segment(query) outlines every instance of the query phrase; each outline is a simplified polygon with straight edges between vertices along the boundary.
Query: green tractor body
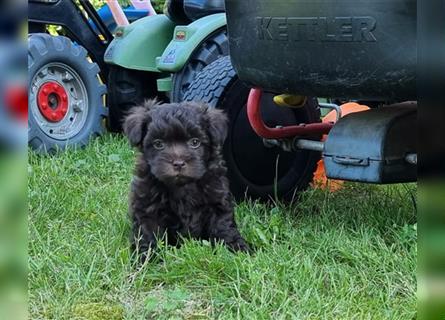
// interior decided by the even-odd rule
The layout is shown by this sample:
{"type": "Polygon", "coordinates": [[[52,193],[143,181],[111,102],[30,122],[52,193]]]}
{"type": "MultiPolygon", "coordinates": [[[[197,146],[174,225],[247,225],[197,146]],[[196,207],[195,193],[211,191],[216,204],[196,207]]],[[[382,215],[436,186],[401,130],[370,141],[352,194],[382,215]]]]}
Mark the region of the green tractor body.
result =
{"type": "Polygon", "coordinates": [[[170,42],[157,63],[157,66],[159,70],[172,73],[177,72],[186,64],[193,52],[209,35],[226,26],[226,18],[224,13],[220,13],[204,17],[191,23],[192,24],[181,26],[176,26],[174,30],[173,38],[170,42]]]}
{"type": "Polygon", "coordinates": [[[156,58],[162,55],[165,49],[171,40],[173,31],[175,26],[173,22],[164,15],[155,15],[140,19],[126,27],[118,27],[115,33],[115,37],[107,48],[104,59],[106,63],[119,66],[128,69],[155,72],[160,72],[156,65],[156,58]]]}
{"type": "Polygon", "coordinates": [[[226,23],[225,13],[219,13],[206,16],[187,25],[176,25],[166,16],[162,14],[143,18],[133,23],[126,27],[119,27],[116,31],[115,38],[110,44],[105,54],[105,62],[109,64],[119,66],[127,69],[160,73],[167,73],[166,77],[158,76],[158,91],[162,92],[171,90],[172,86],[171,82],[171,78],[168,74],[180,71],[189,60],[193,53],[206,38],[213,33],[218,30],[225,27],[226,23]]]}

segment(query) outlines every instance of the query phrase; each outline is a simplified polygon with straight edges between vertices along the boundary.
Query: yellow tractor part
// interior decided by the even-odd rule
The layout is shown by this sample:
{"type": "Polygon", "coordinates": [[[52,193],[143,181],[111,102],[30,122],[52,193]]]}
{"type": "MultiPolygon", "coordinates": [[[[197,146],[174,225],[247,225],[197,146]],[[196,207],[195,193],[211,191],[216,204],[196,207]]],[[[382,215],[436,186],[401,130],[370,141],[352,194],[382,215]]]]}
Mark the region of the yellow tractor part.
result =
{"type": "Polygon", "coordinates": [[[286,94],[282,94],[280,95],[274,96],[273,100],[275,104],[282,107],[299,108],[303,107],[307,101],[307,97],[306,96],[294,95],[286,94]]]}

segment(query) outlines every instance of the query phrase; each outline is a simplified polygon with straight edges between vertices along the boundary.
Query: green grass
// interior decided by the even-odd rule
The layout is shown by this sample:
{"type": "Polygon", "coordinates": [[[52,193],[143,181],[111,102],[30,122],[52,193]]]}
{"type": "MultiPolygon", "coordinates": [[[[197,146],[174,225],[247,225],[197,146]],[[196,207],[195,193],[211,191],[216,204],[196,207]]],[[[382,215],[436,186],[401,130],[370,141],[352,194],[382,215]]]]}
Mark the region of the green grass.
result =
{"type": "Polygon", "coordinates": [[[29,153],[29,306],[31,319],[89,319],[93,320],[138,319],[411,319],[416,316],[416,248],[415,185],[399,185],[389,187],[349,184],[339,192],[331,193],[321,190],[309,190],[302,194],[301,201],[292,207],[245,202],[237,205],[236,214],[241,233],[258,249],[253,256],[229,253],[224,247],[211,248],[207,243],[188,241],[181,248],[161,247],[162,262],[151,262],[140,268],[132,265],[128,244],[127,195],[132,172],[134,154],[123,138],[107,136],[93,142],[85,150],[71,151],[52,157],[41,157],[29,153]]]}

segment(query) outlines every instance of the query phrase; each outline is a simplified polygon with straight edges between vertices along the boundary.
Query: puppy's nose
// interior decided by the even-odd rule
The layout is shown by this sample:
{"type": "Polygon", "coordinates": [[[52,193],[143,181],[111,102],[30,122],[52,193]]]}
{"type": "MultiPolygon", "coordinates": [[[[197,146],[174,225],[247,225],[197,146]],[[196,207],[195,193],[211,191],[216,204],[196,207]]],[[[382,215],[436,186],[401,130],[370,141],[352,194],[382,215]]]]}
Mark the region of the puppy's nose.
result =
{"type": "Polygon", "coordinates": [[[185,162],[182,160],[177,160],[173,161],[173,166],[176,170],[180,170],[185,166],[185,162]]]}

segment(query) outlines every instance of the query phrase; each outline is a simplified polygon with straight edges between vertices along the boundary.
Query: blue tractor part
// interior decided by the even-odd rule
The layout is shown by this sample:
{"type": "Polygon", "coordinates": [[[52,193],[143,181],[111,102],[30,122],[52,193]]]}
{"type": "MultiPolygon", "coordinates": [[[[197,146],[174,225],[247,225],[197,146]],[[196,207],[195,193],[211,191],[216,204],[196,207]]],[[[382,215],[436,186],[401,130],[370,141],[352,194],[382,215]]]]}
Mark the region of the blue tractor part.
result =
{"type": "MultiPolygon", "coordinates": [[[[113,33],[117,27],[117,25],[114,19],[111,11],[108,5],[106,4],[97,11],[101,19],[107,27],[110,32],[113,33]]],[[[149,10],[136,9],[135,7],[130,5],[129,7],[123,8],[123,10],[127,18],[130,23],[149,15],[149,10]]],[[[90,24],[95,32],[97,27],[92,23],[90,24]]]]}

